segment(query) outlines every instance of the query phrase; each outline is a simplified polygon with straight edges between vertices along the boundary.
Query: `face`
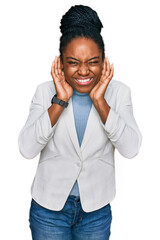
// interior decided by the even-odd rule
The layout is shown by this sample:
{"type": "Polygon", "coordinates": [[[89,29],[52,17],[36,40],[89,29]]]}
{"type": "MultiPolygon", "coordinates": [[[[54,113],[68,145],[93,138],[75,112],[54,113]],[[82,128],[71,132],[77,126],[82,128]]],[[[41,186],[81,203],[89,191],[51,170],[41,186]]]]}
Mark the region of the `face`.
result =
{"type": "Polygon", "coordinates": [[[102,71],[103,65],[102,55],[101,51],[98,47],[97,43],[96,43],[91,39],[82,37],[78,37],[78,38],[73,39],[67,46],[63,53],[63,64],[62,64],[66,81],[75,89],[79,92],[82,93],[89,93],[92,89],[97,83],[100,79],[102,71]]]}

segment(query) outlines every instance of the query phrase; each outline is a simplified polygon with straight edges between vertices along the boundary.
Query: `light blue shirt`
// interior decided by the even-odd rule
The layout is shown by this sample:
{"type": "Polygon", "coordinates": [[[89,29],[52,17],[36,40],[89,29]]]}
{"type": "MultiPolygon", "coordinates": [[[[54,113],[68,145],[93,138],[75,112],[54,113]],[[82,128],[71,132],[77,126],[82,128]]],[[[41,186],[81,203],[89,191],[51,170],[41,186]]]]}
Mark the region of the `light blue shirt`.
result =
{"type": "MultiPolygon", "coordinates": [[[[92,101],[88,93],[80,93],[74,89],[73,92],[72,101],[73,105],[73,109],[75,124],[79,144],[81,147],[81,145],[85,131],[88,119],[92,104],[92,101]]],[[[70,193],[70,195],[80,196],[79,195],[79,190],[77,180],[76,181],[70,193]]]]}

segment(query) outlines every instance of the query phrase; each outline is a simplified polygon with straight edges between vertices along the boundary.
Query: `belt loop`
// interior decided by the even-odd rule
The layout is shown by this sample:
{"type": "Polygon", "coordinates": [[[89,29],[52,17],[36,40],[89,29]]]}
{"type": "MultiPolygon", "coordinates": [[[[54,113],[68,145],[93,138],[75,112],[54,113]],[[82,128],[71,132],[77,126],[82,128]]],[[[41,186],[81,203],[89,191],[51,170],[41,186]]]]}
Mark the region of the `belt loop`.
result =
{"type": "Polygon", "coordinates": [[[76,202],[79,202],[80,201],[80,197],[78,196],[75,198],[76,202]]]}

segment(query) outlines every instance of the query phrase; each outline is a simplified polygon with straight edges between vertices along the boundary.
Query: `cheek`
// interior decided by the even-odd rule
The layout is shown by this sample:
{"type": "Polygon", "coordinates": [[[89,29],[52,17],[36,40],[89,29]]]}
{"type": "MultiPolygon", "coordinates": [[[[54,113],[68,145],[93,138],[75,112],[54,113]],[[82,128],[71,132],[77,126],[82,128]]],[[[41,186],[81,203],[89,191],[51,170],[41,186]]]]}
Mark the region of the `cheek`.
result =
{"type": "Polygon", "coordinates": [[[69,69],[64,67],[64,72],[65,76],[69,76],[70,74],[70,70],[69,69]]]}
{"type": "Polygon", "coordinates": [[[97,77],[100,77],[102,73],[102,67],[99,67],[99,68],[95,70],[95,73],[97,77]]]}
{"type": "Polygon", "coordinates": [[[73,76],[74,72],[71,68],[64,68],[64,75],[66,80],[69,81],[70,81],[71,77],[73,76]]]}
{"type": "Polygon", "coordinates": [[[63,66],[64,72],[66,75],[71,75],[73,71],[73,70],[68,64],[64,64],[63,66]]]}

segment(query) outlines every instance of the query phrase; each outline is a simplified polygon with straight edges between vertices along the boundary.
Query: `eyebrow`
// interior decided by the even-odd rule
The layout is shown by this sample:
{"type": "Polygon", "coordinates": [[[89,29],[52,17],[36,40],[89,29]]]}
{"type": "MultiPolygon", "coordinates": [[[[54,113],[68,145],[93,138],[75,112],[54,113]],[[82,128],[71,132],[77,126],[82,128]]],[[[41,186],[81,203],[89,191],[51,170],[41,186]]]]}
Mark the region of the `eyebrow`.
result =
{"type": "MultiPolygon", "coordinates": [[[[99,56],[95,56],[95,57],[89,59],[88,61],[90,61],[96,59],[100,59],[100,57],[99,56]]],[[[71,59],[79,62],[81,61],[73,57],[67,57],[67,59],[71,59]]]]}

